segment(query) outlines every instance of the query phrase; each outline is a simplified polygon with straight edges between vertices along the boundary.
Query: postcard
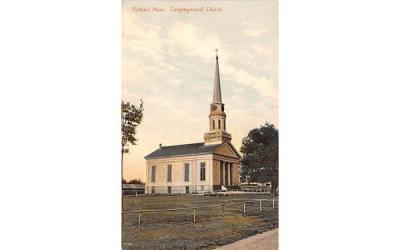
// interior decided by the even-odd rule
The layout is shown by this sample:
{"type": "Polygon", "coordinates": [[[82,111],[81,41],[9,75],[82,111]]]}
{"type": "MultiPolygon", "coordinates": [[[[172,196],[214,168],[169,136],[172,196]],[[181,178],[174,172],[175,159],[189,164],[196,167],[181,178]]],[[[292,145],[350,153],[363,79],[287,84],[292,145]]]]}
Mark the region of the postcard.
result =
{"type": "Polygon", "coordinates": [[[121,8],[122,14],[122,87],[121,114],[121,197],[122,249],[278,249],[279,207],[278,72],[278,2],[273,0],[195,0],[191,1],[161,0],[123,0],[121,8]]]}

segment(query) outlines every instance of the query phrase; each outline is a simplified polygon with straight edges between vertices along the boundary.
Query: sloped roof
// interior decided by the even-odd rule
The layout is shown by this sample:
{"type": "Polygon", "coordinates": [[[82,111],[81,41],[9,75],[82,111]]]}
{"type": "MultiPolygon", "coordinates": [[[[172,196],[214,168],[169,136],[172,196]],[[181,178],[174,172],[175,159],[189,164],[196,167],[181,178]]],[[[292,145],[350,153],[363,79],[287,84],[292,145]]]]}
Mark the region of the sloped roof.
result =
{"type": "Polygon", "coordinates": [[[160,148],[154,151],[145,157],[145,159],[148,159],[164,157],[168,157],[184,155],[203,154],[213,153],[218,147],[222,145],[222,143],[207,145],[204,144],[206,143],[195,143],[191,144],[187,144],[168,146],[163,146],[160,148]]]}

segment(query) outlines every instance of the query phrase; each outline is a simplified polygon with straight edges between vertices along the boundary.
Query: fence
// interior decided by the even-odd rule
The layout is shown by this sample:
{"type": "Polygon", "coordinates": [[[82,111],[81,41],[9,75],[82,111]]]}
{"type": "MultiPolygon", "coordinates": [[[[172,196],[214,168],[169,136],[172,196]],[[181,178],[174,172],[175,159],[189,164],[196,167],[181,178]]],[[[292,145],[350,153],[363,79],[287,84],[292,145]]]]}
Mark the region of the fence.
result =
{"type": "Polygon", "coordinates": [[[270,193],[271,191],[271,187],[252,186],[241,186],[241,191],[248,192],[265,192],[270,193]]]}
{"type": "Polygon", "coordinates": [[[147,191],[145,192],[147,193],[168,194],[172,194],[193,193],[203,193],[213,191],[213,186],[211,185],[173,185],[169,186],[146,186],[147,191]]]}
{"type": "Polygon", "coordinates": [[[122,216],[123,223],[127,216],[135,216],[137,221],[137,225],[141,230],[143,223],[143,216],[146,215],[151,214],[154,216],[147,216],[148,222],[150,223],[158,219],[158,222],[165,222],[189,220],[195,222],[197,222],[199,218],[207,218],[215,216],[222,216],[229,214],[235,214],[252,215],[259,214],[263,212],[272,212],[272,216],[277,209],[278,199],[272,198],[274,199],[258,199],[234,202],[230,202],[213,205],[193,207],[186,207],[165,209],[145,210],[140,210],[124,212],[122,216]],[[163,216],[162,213],[167,213],[167,216],[163,216]]]}
{"type": "Polygon", "coordinates": [[[138,189],[123,189],[122,191],[124,196],[125,195],[134,195],[136,196],[145,194],[145,190],[143,188],[142,190],[138,189]]]}
{"type": "MultiPolygon", "coordinates": [[[[221,185],[175,185],[171,186],[146,186],[146,193],[166,194],[174,194],[193,193],[197,193],[216,192],[221,191],[221,185]]],[[[255,192],[265,192],[270,193],[271,189],[270,187],[252,186],[225,186],[228,191],[232,191],[255,192]]]]}

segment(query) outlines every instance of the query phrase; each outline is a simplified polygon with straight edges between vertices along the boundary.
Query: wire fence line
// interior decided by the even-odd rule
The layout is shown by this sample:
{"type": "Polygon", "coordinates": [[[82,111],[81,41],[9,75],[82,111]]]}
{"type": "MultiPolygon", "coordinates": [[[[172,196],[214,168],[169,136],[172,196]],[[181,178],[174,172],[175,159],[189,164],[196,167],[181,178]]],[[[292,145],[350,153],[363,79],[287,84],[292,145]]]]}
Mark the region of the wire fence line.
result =
{"type": "Polygon", "coordinates": [[[164,209],[159,209],[141,210],[137,210],[125,212],[123,214],[143,213],[150,213],[164,211],[173,211],[186,210],[197,209],[206,208],[219,207],[225,205],[241,204],[246,203],[250,203],[266,201],[272,201],[273,203],[273,208],[275,205],[275,199],[252,199],[254,200],[249,200],[234,202],[225,203],[214,205],[205,206],[187,207],[178,208],[164,209]]]}
{"type": "Polygon", "coordinates": [[[153,209],[141,210],[127,211],[122,213],[123,222],[125,217],[133,215],[137,215],[137,224],[140,230],[142,225],[143,215],[145,214],[158,213],[159,217],[163,213],[167,213],[192,211],[190,216],[186,213],[178,215],[173,216],[170,214],[165,217],[169,223],[168,217],[169,219],[178,217],[178,221],[186,220],[190,217],[193,218],[193,222],[197,222],[196,218],[200,215],[203,217],[212,217],[212,213],[209,212],[205,213],[204,210],[218,208],[217,213],[213,215],[218,215],[223,217],[227,212],[240,213],[244,215],[248,214],[251,210],[254,214],[255,211],[259,212],[268,211],[273,213],[277,206],[279,199],[273,198],[271,199],[257,199],[240,201],[223,203],[219,204],[202,206],[186,207],[173,208],[159,209],[153,209]],[[233,206],[238,204],[242,205],[238,209],[233,206]],[[264,203],[268,201],[272,203],[267,204],[264,203]],[[253,204],[256,204],[256,208],[255,208],[253,204]],[[202,214],[199,212],[203,212],[202,214]]]}

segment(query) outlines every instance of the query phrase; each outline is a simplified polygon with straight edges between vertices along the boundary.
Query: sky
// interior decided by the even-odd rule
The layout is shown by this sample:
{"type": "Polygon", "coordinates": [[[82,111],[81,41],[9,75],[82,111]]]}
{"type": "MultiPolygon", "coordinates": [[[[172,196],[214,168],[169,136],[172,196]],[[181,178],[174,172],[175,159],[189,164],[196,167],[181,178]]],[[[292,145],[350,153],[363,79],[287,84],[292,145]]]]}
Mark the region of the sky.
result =
{"type": "Polygon", "coordinates": [[[122,100],[138,105],[140,98],[144,103],[144,118],[137,130],[137,145],[130,147],[130,152],[124,155],[124,178],[128,180],[140,178],[145,181],[145,163],[144,156],[157,149],[161,143],[165,146],[200,142],[204,141],[204,133],[208,131],[208,117],[212,97],[215,69],[215,49],[218,48],[221,84],[222,100],[225,105],[227,131],[232,135],[232,143],[239,151],[242,139],[251,129],[259,127],[266,122],[271,123],[278,127],[278,61],[277,2],[268,0],[230,1],[178,1],[124,0],[122,4],[122,100]],[[183,7],[188,8],[211,7],[222,11],[212,12],[179,13],[170,10],[183,7]],[[149,8],[148,12],[137,12],[132,9],[149,8]],[[164,8],[163,12],[151,11],[155,8],[164,8]]]}

